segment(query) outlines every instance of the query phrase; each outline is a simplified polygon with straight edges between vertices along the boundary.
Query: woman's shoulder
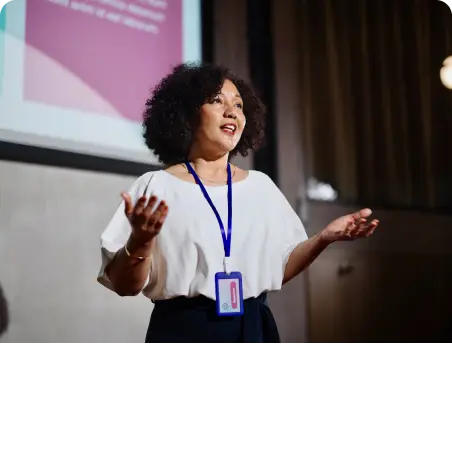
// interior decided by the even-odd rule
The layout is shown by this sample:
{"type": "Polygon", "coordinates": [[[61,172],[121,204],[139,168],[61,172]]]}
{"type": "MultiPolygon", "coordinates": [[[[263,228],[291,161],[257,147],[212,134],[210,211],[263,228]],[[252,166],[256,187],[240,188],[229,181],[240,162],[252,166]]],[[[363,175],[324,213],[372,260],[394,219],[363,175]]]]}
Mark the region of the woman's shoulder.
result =
{"type": "Polygon", "coordinates": [[[137,189],[145,194],[151,190],[160,189],[170,190],[172,189],[179,190],[182,185],[179,181],[185,181],[192,182],[192,178],[190,174],[183,170],[184,168],[180,166],[161,167],[163,169],[146,172],[135,180],[134,185],[137,189]]]}
{"type": "Polygon", "coordinates": [[[252,176],[253,180],[257,182],[263,182],[267,183],[268,182],[272,182],[271,178],[266,174],[263,172],[257,170],[251,169],[248,171],[250,176],[252,176]]]}
{"type": "Polygon", "coordinates": [[[129,190],[129,192],[132,196],[134,195],[138,196],[145,195],[151,190],[161,183],[163,169],[159,170],[155,170],[149,171],[136,178],[129,190]]]}
{"type": "Polygon", "coordinates": [[[276,184],[273,181],[268,175],[263,172],[256,170],[249,170],[249,173],[250,181],[261,186],[265,186],[271,189],[277,188],[276,184]]]}
{"type": "Polygon", "coordinates": [[[139,186],[147,185],[147,184],[155,178],[163,170],[153,170],[151,171],[145,172],[145,173],[141,175],[134,181],[134,185],[139,186]]]}

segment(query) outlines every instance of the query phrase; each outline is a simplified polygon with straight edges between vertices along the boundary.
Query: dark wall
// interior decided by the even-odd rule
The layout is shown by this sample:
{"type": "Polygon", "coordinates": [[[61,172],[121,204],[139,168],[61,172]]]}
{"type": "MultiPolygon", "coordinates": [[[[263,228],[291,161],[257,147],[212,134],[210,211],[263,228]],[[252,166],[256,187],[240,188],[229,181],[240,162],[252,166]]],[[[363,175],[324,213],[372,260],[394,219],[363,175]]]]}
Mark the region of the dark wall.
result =
{"type": "Polygon", "coordinates": [[[254,155],[254,167],[270,176],[276,182],[278,182],[278,164],[276,144],[276,134],[275,119],[276,115],[275,106],[275,81],[274,72],[275,68],[274,57],[274,41],[272,13],[273,11],[273,4],[271,0],[247,0],[247,22],[248,38],[250,79],[254,85],[259,91],[267,109],[266,144],[254,155]]]}

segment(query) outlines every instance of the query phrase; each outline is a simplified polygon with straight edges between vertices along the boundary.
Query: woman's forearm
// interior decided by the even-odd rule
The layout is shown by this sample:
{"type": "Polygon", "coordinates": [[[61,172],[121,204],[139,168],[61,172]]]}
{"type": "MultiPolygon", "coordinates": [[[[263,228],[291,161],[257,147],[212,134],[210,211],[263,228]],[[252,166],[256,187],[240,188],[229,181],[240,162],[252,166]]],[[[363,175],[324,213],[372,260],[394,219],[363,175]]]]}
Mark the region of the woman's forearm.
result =
{"type": "Polygon", "coordinates": [[[283,284],[289,281],[309,266],[320,254],[328,246],[328,242],[323,238],[321,233],[317,233],[316,235],[298,245],[292,252],[286,265],[283,280],[283,284]]]}
{"type": "Polygon", "coordinates": [[[116,293],[121,296],[133,296],[139,294],[145,284],[151,269],[151,256],[153,241],[144,245],[136,243],[130,238],[127,244],[127,248],[132,257],[128,255],[123,247],[118,251],[113,259],[106,268],[106,273],[111,282],[116,293]],[[145,256],[147,259],[138,259],[133,256],[145,256]]]}

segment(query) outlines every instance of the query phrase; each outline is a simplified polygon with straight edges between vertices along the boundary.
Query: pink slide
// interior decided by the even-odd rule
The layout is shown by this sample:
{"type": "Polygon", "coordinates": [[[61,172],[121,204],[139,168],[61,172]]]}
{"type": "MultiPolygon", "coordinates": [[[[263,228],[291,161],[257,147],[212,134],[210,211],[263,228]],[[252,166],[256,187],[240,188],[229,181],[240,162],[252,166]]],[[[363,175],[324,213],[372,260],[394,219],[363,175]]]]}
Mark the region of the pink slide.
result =
{"type": "Polygon", "coordinates": [[[24,95],[26,100],[82,111],[121,117],[135,121],[141,121],[144,103],[152,88],[174,65],[182,62],[182,0],[28,0],[26,4],[26,41],[24,95]]]}
{"type": "Polygon", "coordinates": [[[236,282],[231,282],[230,287],[231,300],[231,304],[233,309],[237,309],[238,308],[238,304],[237,287],[236,282]]]}

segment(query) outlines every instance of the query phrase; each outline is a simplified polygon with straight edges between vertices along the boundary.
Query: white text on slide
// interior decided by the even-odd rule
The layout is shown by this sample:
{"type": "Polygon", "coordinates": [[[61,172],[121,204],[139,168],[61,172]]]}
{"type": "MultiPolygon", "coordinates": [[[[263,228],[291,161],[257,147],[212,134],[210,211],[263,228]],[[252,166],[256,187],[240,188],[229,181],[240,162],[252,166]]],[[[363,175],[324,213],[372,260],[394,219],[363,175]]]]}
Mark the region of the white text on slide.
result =
{"type": "Polygon", "coordinates": [[[163,11],[167,6],[167,2],[163,0],[140,0],[136,1],[114,0],[45,0],[59,7],[65,7],[75,12],[87,14],[97,18],[152,34],[158,34],[160,30],[159,25],[163,23],[166,19],[166,15],[163,11]]]}

